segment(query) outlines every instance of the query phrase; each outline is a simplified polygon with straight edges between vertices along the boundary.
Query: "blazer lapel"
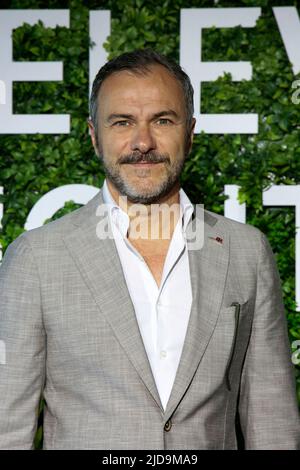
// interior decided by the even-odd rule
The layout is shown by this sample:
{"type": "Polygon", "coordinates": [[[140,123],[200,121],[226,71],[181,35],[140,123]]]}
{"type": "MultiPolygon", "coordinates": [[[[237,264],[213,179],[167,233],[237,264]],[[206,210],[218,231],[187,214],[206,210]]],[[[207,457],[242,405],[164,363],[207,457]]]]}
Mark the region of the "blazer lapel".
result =
{"type": "Polygon", "coordinates": [[[181,357],[173,387],[167,406],[165,417],[167,419],[171,416],[177,406],[185,393],[194,375],[204,353],[215,326],[220,311],[227,273],[229,257],[229,240],[222,230],[220,221],[216,229],[214,226],[217,220],[214,216],[205,211],[201,221],[202,225],[204,220],[204,239],[203,248],[196,250],[188,250],[189,258],[192,292],[193,297],[190,318],[185,339],[181,357]]]}
{"type": "Polygon", "coordinates": [[[101,219],[96,214],[97,209],[103,202],[101,191],[94,197],[86,206],[78,210],[74,223],[76,227],[71,233],[64,237],[64,241],[69,251],[86,282],[100,310],[105,317],[126,354],[155,401],[163,412],[162,406],[137,322],[133,305],[127,287],[115,243],[112,238],[98,239],[95,228],[101,219]]]}

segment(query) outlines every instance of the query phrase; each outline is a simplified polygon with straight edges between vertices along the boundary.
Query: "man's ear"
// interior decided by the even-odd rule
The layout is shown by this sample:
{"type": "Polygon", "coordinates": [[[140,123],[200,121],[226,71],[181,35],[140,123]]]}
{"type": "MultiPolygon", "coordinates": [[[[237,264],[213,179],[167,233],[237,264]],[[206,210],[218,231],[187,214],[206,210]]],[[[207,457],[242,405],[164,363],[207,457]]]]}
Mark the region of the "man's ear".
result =
{"type": "Polygon", "coordinates": [[[195,126],[196,122],[196,119],[194,118],[192,118],[192,122],[189,132],[188,130],[187,149],[187,154],[189,154],[192,148],[194,133],[195,126]]]}
{"type": "Polygon", "coordinates": [[[191,140],[193,143],[194,129],[195,131],[196,119],[194,118],[192,118],[191,133],[191,140]]]}
{"type": "Polygon", "coordinates": [[[98,157],[100,156],[99,153],[97,142],[96,134],[94,126],[90,118],[89,118],[87,122],[88,122],[88,126],[90,130],[90,133],[93,147],[94,147],[95,152],[98,157]]]}

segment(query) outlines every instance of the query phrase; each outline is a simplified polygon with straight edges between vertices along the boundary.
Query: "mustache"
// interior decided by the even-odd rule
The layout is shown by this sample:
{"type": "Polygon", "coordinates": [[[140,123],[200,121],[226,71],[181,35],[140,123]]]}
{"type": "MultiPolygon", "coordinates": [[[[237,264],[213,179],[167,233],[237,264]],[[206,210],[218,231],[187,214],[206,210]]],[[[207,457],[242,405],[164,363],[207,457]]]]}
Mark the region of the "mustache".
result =
{"type": "Polygon", "coordinates": [[[171,164],[170,163],[170,158],[168,154],[160,154],[152,151],[147,153],[133,152],[133,153],[122,156],[118,161],[119,164],[129,164],[142,162],[153,163],[162,163],[162,162],[171,164]]]}

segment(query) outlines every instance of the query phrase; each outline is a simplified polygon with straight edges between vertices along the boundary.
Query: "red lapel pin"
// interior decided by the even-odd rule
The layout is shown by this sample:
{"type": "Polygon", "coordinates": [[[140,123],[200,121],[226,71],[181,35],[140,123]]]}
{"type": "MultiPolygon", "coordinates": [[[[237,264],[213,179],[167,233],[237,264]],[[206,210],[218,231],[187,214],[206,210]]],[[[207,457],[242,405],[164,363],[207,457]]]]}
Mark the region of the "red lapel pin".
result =
{"type": "Polygon", "coordinates": [[[216,237],[208,237],[210,238],[221,244],[223,244],[223,238],[222,238],[218,236],[216,237]]]}

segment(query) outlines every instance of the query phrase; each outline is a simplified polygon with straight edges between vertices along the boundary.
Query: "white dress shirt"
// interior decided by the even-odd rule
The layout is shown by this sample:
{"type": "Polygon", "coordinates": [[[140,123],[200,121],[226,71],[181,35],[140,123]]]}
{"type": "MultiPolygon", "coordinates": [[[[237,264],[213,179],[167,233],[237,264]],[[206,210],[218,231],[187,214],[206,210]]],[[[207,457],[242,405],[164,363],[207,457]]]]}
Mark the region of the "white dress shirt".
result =
{"type": "Polygon", "coordinates": [[[145,260],[133,246],[127,238],[127,233],[129,226],[129,215],[117,205],[112,197],[105,180],[102,191],[104,203],[107,204],[112,231],[131,299],[135,309],[136,317],[162,405],[165,410],[171,392],[182,351],[191,309],[192,297],[188,252],[184,234],[188,223],[194,210],[193,206],[184,191],[180,188],[180,217],[174,230],[165,261],[160,285],[159,288],[145,260]]]}

